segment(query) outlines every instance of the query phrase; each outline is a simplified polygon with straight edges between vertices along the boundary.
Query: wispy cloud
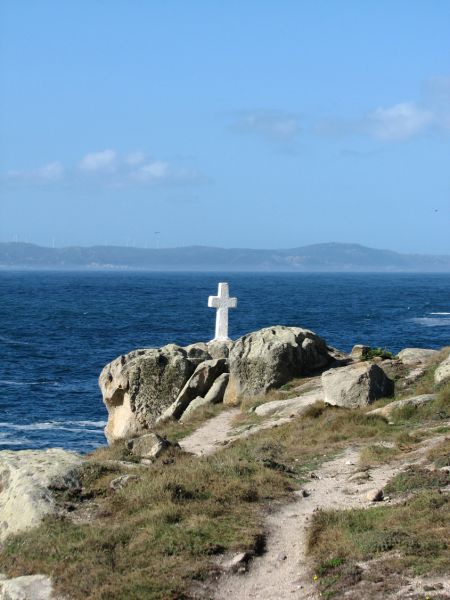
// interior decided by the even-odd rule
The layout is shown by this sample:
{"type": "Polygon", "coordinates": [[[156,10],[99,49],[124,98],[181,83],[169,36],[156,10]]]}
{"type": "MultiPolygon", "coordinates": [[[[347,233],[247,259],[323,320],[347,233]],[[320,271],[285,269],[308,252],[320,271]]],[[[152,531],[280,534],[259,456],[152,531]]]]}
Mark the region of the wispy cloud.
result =
{"type": "Polygon", "coordinates": [[[125,156],[125,162],[129,165],[134,166],[140,164],[145,161],[145,157],[146,158],[144,153],[140,151],[134,151],[136,152],[132,152],[125,156]]]}
{"type": "Polygon", "coordinates": [[[17,170],[6,172],[6,179],[19,182],[38,183],[48,183],[60,181],[64,175],[64,166],[58,161],[54,161],[32,170],[17,170]]]}
{"type": "Polygon", "coordinates": [[[89,153],[82,157],[73,167],[65,168],[60,161],[52,162],[33,170],[16,170],[7,172],[2,178],[10,183],[21,184],[53,183],[64,179],[71,184],[82,184],[86,181],[96,185],[119,186],[153,184],[195,184],[206,180],[197,170],[186,166],[179,160],[169,161],[148,157],[142,152],[135,151],[122,156],[112,149],[107,149],[102,151],[89,153]]]}
{"type": "Polygon", "coordinates": [[[414,138],[429,133],[450,132],[450,76],[432,77],[424,83],[418,101],[403,101],[390,105],[377,107],[369,111],[363,116],[347,119],[335,117],[318,120],[313,128],[316,133],[330,135],[361,135],[385,142],[399,142],[414,138]]]}
{"type": "Polygon", "coordinates": [[[235,133],[253,135],[261,137],[268,141],[282,143],[293,142],[300,132],[299,118],[295,115],[287,112],[272,110],[253,110],[233,113],[233,120],[228,128],[235,133]]]}
{"type": "Polygon", "coordinates": [[[404,140],[418,135],[425,132],[435,121],[435,117],[432,111],[426,108],[420,106],[412,102],[404,102],[388,107],[379,107],[368,114],[361,124],[361,129],[373,137],[378,139],[387,141],[404,140]]]}
{"type": "Polygon", "coordinates": [[[115,151],[111,149],[107,149],[103,151],[90,153],[84,156],[79,163],[79,168],[83,171],[92,172],[96,172],[108,170],[110,171],[114,169],[116,161],[117,155],[115,151]]]}

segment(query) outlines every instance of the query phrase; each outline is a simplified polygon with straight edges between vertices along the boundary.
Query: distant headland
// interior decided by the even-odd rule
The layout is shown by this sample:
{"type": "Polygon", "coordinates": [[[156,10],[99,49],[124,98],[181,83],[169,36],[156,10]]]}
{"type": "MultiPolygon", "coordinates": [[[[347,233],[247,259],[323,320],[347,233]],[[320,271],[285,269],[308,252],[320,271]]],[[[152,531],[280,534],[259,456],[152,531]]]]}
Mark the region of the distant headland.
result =
{"type": "Polygon", "coordinates": [[[450,255],[429,255],[398,253],[390,250],[369,248],[358,244],[338,243],[323,243],[288,249],[268,249],[224,248],[203,246],[151,249],[146,248],[111,246],[93,246],[89,247],[75,246],[56,248],[45,247],[29,243],[15,242],[2,242],[0,246],[0,269],[53,270],[134,270],[157,271],[232,271],[289,272],[450,272],[450,255]]]}

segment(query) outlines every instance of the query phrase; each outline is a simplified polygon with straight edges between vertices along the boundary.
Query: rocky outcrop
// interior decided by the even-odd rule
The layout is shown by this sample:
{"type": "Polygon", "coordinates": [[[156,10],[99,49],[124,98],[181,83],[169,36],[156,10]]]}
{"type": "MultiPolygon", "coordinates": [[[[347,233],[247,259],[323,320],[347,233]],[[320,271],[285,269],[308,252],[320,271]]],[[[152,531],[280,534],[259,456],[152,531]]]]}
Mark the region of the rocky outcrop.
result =
{"type": "Polygon", "coordinates": [[[332,360],[325,341],[310,331],[295,327],[276,326],[261,330],[242,337],[234,343],[229,355],[230,371],[230,379],[224,397],[224,403],[230,405],[238,405],[243,398],[253,397],[264,394],[271,389],[279,387],[294,378],[322,369],[328,365],[332,360]]]}
{"type": "Polygon", "coordinates": [[[176,399],[164,412],[161,416],[160,420],[172,418],[179,419],[184,412],[195,398],[199,397],[203,397],[207,394],[217,378],[228,370],[228,363],[226,359],[220,358],[221,359],[206,360],[198,365],[195,371],[183,388],[176,399]]]}
{"type": "Polygon", "coordinates": [[[322,374],[322,383],[324,395],[324,401],[329,404],[349,408],[355,408],[367,405],[382,397],[391,397],[394,393],[394,383],[378,365],[369,363],[359,363],[352,365],[335,369],[331,369],[322,374]]]}
{"type": "Polygon", "coordinates": [[[300,396],[283,400],[278,400],[264,403],[260,405],[254,410],[255,414],[261,417],[268,417],[274,415],[278,417],[287,417],[300,415],[304,412],[307,411],[310,406],[322,400],[323,396],[322,390],[319,388],[305,393],[300,396]]]}
{"type": "Polygon", "coordinates": [[[178,447],[178,444],[174,444],[157,434],[152,432],[139,437],[131,439],[127,443],[127,448],[137,457],[149,459],[157,459],[163,452],[171,447],[178,447]]]}
{"type": "Polygon", "coordinates": [[[155,423],[172,418],[188,418],[193,411],[201,405],[223,401],[228,404],[238,404],[243,396],[249,397],[264,394],[269,390],[280,386],[294,378],[314,372],[336,362],[335,351],[329,348],[323,340],[310,331],[294,327],[277,326],[254,332],[235,341],[200,343],[185,347],[168,345],[159,349],[137,350],[114,360],[103,369],[99,381],[104,401],[109,413],[105,434],[109,442],[136,437],[148,431],[155,423]]]}
{"type": "Polygon", "coordinates": [[[437,350],[418,348],[406,348],[398,353],[398,357],[406,366],[411,366],[419,364],[423,364],[427,362],[436,355],[439,354],[437,350]]]}
{"type": "Polygon", "coordinates": [[[436,385],[440,385],[450,380],[450,354],[445,360],[440,363],[436,369],[434,376],[434,381],[436,385]]]}
{"type": "Polygon", "coordinates": [[[183,413],[181,419],[183,421],[188,420],[195,411],[202,406],[217,404],[223,401],[224,394],[229,380],[229,373],[222,373],[215,381],[204,397],[199,396],[194,399],[183,413]]]}
{"type": "Polygon", "coordinates": [[[81,457],[73,453],[59,449],[42,450],[0,451],[0,540],[13,533],[17,533],[39,524],[43,517],[53,512],[56,508],[51,488],[66,489],[78,487],[77,468],[81,463],[81,457]],[[20,510],[18,510],[18,499],[20,499],[20,510]]]}
{"type": "Polygon", "coordinates": [[[57,600],[52,593],[52,584],[50,578],[44,575],[35,575],[23,576],[9,579],[0,573],[0,600],[57,600]]]}
{"type": "Polygon", "coordinates": [[[100,374],[99,383],[108,413],[108,420],[105,430],[105,434],[109,442],[138,435],[146,431],[178,397],[181,391],[200,363],[211,358],[206,344],[195,344],[184,348],[171,344],[158,349],[137,350],[121,356],[107,365],[100,374]]]}
{"type": "Polygon", "coordinates": [[[370,411],[366,414],[375,415],[379,415],[385,417],[389,417],[395,410],[407,407],[417,407],[428,403],[432,401],[436,398],[436,394],[425,394],[417,396],[396,401],[391,402],[385,406],[370,411]]]}
{"type": "Polygon", "coordinates": [[[354,345],[351,351],[350,356],[353,360],[357,361],[361,361],[365,359],[366,356],[371,349],[369,346],[359,344],[355,344],[357,345],[354,345]]]}

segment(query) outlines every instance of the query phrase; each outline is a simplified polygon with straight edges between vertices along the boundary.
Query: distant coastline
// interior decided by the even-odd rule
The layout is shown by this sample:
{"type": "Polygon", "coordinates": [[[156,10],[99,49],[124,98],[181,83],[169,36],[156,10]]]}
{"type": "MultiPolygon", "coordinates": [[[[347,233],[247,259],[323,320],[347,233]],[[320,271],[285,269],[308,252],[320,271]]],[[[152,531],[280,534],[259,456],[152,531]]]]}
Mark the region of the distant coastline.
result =
{"type": "Polygon", "coordinates": [[[112,271],[187,271],[212,272],[216,271],[241,272],[287,272],[399,273],[403,272],[450,273],[450,255],[429,255],[398,253],[390,250],[369,248],[358,244],[334,243],[315,244],[291,249],[266,249],[224,248],[201,246],[193,246],[176,248],[149,249],[132,247],[104,246],[51,248],[23,242],[2,242],[0,246],[0,270],[112,271]]]}

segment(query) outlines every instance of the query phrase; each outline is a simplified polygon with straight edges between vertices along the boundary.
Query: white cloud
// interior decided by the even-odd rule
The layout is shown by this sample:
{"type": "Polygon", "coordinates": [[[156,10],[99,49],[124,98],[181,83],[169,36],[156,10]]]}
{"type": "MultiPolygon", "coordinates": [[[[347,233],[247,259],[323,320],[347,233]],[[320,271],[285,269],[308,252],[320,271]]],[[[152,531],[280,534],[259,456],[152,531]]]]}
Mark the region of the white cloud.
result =
{"type": "Polygon", "coordinates": [[[87,181],[83,173],[96,174],[94,181],[96,185],[119,187],[135,184],[197,184],[206,180],[196,170],[179,162],[171,162],[159,159],[146,159],[143,152],[133,152],[120,157],[117,152],[109,149],[101,152],[87,154],[74,166],[66,170],[60,161],[55,161],[33,170],[12,170],[0,177],[12,183],[18,183],[48,184],[62,180],[64,176],[71,184],[83,184],[87,181]]]}
{"type": "Polygon", "coordinates": [[[421,107],[412,102],[403,102],[387,108],[380,107],[368,114],[366,118],[363,122],[362,128],[370,135],[378,139],[387,141],[394,140],[402,140],[410,138],[426,131],[433,123],[434,119],[434,115],[432,111],[426,108],[421,107]]]}
{"type": "Polygon", "coordinates": [[[140,167],[131,173],[131,178],[141,183],[154,184],[179,184],[183,183],[188,184],[193,184],[198,183],[204,180],[196,170],[190,168],[177,166],[161,160],[154,160],[140,167]]]}
{"type": "Polygon", "coordinates": [[[46,181],[55,181],[59,180],[63,177],[64,173],[64,168],[62,164],[58,161],[54,161],[36,170],[34,174],[39,179],[46,181]]]}
{"type": "Polygon", "coordinates": [[[145,154],[142,152],[137,151],[129,154],[125,157],[125,161],[128,165],[133,166],[135,166],[144,162],[145,160],[145,154]]]}
{"type": "Polygon", "coordinates": [[[143,179],[163,179],[169,177],[169,164],[166,162],[160,160],[156,160],[145,165],[140,168],[137,173],[143,179]]]}
{"type": "Polygon", "coordinates": [[[258,110],[254,111],[244,111],[235,114],[235,118],[230,127],[231,130],[237,133],[257,135],[273,142],[292,142],[298,134],[300,130],[298,119],[295,115],[281,111],[265,110],[258,110]]]}
{"type": "Polygon", "coordinates": [[[6,172],[6,179],[13,181],[18,181],[40,183],[49,183],[58,181],[62,179],[64,175],[64,167],[59,161],[55,161],[33,170],[17,170],[6,172]]]}
{"type": "Polygon", "coordinates": [[[103,171],[108,170],[113,170],[116,160],[117,155],[115,151],[111,149],[107,149],[100,152],[86,154],[82,159],[79,164],[79,168],[84,171],[93,172],[103,171]]]}

